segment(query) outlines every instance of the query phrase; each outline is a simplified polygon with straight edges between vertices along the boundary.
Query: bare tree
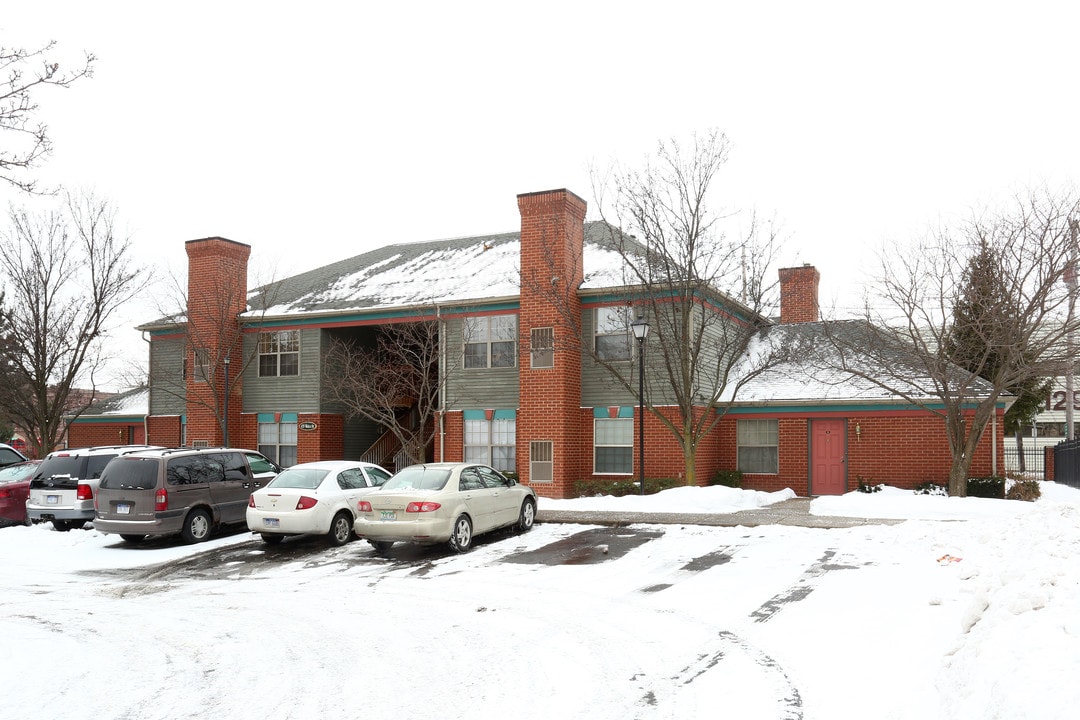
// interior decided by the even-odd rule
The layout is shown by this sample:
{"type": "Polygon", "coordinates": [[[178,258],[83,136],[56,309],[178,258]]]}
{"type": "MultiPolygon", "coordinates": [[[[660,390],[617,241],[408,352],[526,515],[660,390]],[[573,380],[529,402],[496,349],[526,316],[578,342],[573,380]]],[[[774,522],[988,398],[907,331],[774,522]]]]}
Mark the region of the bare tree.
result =
{"type": "Polygon", "coordinates": [[[1068,339],[1078,324],[1068,311],[1070,290],[1065,281],[1075,250],[1068,223],[1080,208],[1075,197],[1034,191],[1006,210],[969,220],[954,231],[940,230],[914,248],[897,247],[882,255],[882,273],[875,281],[876,303],[866,302],[865,319],[867,334],[855,345],[839,334],[833,336],[840,368],[942,418],[950,449],[949,494],[963,497],[974,454],[999,401],[1015,389],[1061,373],[1072,359],[1068,339]]]}
{"type": "Polygon", "coordinates": [[[128,264],[129,240],[116,236],[114,211],[109,204],[90,195],[68,196],[63,211],[34,216],[23,210],[11,209],[9,229],[0,235],[0,271],[10,293],[4,313],[7,340],[0,347],[5,382],[0,387],[0,402],[18,426],[29,435],[32,450],[39,456],[52,450],[62,434],[65,415],[78,415],[94,401],[94,374],[103,365],[102,343],[114,312],[138,292],[144,272],[128,264]],[[72,392],[81,383],[88,385],[89,394],[72,392]]]}
{"type": "MultiPolygon", "coordinates": [[[[728,139],[715,129],[682,145],[675,140],[660,143],[656,154],[640,169],[615,169],[603,178],[594,177],[594,192],[608,231],[603,242],[622,259],[627,321],[635,314],[649,321],[645,407],[672,433],[682,448],[686,484],[695,485],[697,450],[730,408],[742,386],[788,356],[785,346],[776,343],[748,358],[747,351],[775,305],[776,283],[766,281],[780,244],[774,227],[761,227],[753,216],[741,232],[726,229],[737,216],[713,212],[714,183],[728,156],[728,139]]],[[[521,282],[546,298],[556,308],[571,337],[579,339],[594,362],[604,367],[617,386],[637,399],[639,381],[636,361],[615,360],[586,341],[579,319],[565,300],[577,289],[536,277],[522,277],[521,282]]]]}
{"type": "Polygon", "coordinates": [[[39,90],[48,86],[67,88],[81,78],[91,76],[96,56],[87,53],[83,62],[70,71],[61,71],[59,63],[50,56],[55,48],[55,42],[50,42],[36,49],[0,46],[0,179],[22,190],[32,193],[38,192],[37,181],[25,175],[51,152],[52,146],[47,125],[35,119],[40,108],[36,98],[39,90]]]}
{"type": "Polygon", "coordinates": [[[187,277],[168,274],[168,289],[162,292],[157,308],[163,317],[150,325],[173,326],[178,332],[182,359],[179,365],[151,359],[147,383],[152,391],[184,401],[185,406],[202,408],[213,416],[227,445],[229,437],[228,429],[230,414],[238,418],[242,408],[241,377],[257,359],[260,352],[257,341],[246,348],[240,312],[249,311],[251,322],[256,323],[274,303],[280,285],[273,280],[261,286],[249,297],[246,288],[224,273],[216,273],[201,280],[204,291],[193,303],[189,297],[187,277]],[[196,381],[189,386],[189,377],[196,381]]]}
{"type": "Polygon", "coordinates": [[[411,462],[422,462],[435,430],[436,415],[441,409],[440,396],[457,366],[443,352],[441,325],[433,310],[429,313],[420,313],[416,319],[378,327],[372,341],[365,344],[354,338],[334,337],[325,364],[335,370],[324,375],[324,390],[328,397],[341,405],[349,416],[369,420],[391,431],[411,462]]]}

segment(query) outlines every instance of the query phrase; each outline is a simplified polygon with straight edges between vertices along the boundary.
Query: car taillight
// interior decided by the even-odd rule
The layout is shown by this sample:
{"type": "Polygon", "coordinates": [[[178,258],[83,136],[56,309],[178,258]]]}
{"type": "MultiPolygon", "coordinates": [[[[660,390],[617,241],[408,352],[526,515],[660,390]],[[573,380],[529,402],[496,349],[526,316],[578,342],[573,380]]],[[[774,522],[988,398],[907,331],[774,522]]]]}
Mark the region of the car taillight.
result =
{"type": "Polygon", "coordinates": [[[77,500],[89,500],[94,499],[94,495],[89,485],[84,483],[79,483],[77,486],[77,500]]]}
{"type": "Polygon", "coordinates": [[[301,510],[310,509],[316,505],[318,501],[314,498],[306,496],[301,496],[298,501],[295,510],[301,510]]]}
{"type": "Polygon", "coordinates": [[[13,492],[9,489],[0,489],[0,498],[7,498],[13,496],[13,492]]]}
{"type": "Polygon", "coordinates": [[[256,508],[255,501],[253,496],[252,494],[249,498],[248,503],[248,507],[252,508],[256,508]]]}
{"type": "Polygon", "coordinates": [[[372,507],[369,501],[363,500],[358,501],[358,511],[363,513],[372,512],[372,507]]]}
{"type": "Polygon", "coordinates": [[[164,511],[168,509],[168,492],[163,488],[157,490],[155,496],[155,511],[164,511]]]}
{"type": "Polygon", "coordinates": [[[432,512],[438,510],[441,506],[441,504],[436,502],[410,502],[406,507],[405,512],[410,513],[432,512]]]}

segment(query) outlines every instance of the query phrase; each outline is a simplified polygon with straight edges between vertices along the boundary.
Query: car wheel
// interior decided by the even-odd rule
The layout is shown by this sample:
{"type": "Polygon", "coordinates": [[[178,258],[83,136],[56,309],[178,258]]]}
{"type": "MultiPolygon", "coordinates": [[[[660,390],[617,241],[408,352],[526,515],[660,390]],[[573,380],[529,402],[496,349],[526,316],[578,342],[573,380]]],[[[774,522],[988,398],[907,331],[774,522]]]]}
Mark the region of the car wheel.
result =
{"type": "Polygon", "coordinates": [[[279,544],[284,540],[284,535],[263,533],[261,536],[261,540],[265,543],[269,545],[275,545],[279,544]]]}
{"type": "Polygon", "coordinates": [[[376,553],[381,556],[385,556],[390,550],[394,543],[393,541],[380,541],[368,540],[369,544],[373,547],[376,553]]]}
{"type": "Polygon", "coordinates": [[[526,498],[522,504],[519,516],[517,527],[520,532],[528,532],[532,527],[535,521],[536,511],[536,502],[531,498],[526,498]]]}
{"type": "Polygon", "coordinates": [[[353,522],[351,516],[346,512],[340,512],[333,518],[327,538],[331,545],[340,546],[349,542],[353,537],[353,522]]]}
{"type": "Polygon", "coordinates": [[[145,535],[131,534],[121,534],[120,537],[125,541],[129,543],[137,543],[141,542],[145,539],[145,535]]]}
{"type": "Polygon", "coordinates": [[[195,509],[186,518],[181,532],[181,536],[185,543],[192,544],[202,542],[209,538],[211,529],[211,518],[208,512],[202,509],[195,509]]]}
{"type": "Polygon", "coordinates": [[[471,547],[473,538],[472,531],[472,523],[468,516],[463,514],[455,521],[451,537],[449,543],[451,548],[455,551],[461,553],[468,551],[471,547]]]}

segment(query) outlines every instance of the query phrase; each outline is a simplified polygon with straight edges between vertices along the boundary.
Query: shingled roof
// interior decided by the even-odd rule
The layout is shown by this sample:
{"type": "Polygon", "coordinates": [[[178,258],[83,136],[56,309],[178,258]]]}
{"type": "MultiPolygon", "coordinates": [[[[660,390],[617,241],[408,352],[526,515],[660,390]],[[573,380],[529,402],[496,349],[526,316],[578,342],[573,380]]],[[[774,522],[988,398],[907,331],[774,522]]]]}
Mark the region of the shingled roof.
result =
{"type": "MultiPolygon", "coordinates": [[[[739,403],[766,403],[771,404],[834,401],[908,402],[904,397],[935,402],[934,382],[909,346],[899,342],[888,342],[880,331],[862,320],[846,320],[774,325],[761,330],[748,351],[748,364],[773,349],[786,348],[788,358],[748,381],[738,392],[739,403]],[[848,363],[866,374],[887,378],[887,387],[839,368],[839,348],[844,348],[848,363]]],[[[970,383],[967,390],[975,396],[988,394],[992,388],[989,383],[955,367],[958,381],[970,383]]]]}
{"type": "MultiPolygon", "coordinates": [[[[476,302],[519,296],[520,232],[389,245],[255,289],[249,295],[249,319],[413,307],[423,305],[476,302]]],[[[584,289],[625,286],[623,259],[612,247],[612,239],[620,235],[614,227],[600,221],[584,223],[584,289]]],[[[634,244],[633,239],[620,236],[634,244]]]]}

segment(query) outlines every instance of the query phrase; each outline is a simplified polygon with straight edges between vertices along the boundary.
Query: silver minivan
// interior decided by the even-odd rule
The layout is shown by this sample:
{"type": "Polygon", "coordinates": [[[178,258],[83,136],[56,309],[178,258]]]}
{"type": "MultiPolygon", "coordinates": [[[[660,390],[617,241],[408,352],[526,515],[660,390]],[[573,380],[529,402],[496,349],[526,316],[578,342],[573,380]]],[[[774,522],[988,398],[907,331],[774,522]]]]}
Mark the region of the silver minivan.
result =
{"type": "Polygon", "coordinates": [[[272,480],[282,469],[258,452],[229,448],[176,448],[129,453],[113,459],[103,470],[96,498],[95,529],[105,534],[118,534],[127,542],[139,542],[147,536],[178,535],[187,543],[207,541],[215,528],[224,525],[245,523],[248,501],[252,492],[272,480]]]}

